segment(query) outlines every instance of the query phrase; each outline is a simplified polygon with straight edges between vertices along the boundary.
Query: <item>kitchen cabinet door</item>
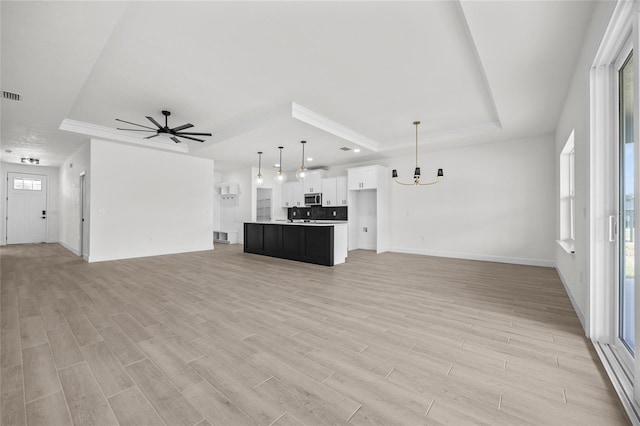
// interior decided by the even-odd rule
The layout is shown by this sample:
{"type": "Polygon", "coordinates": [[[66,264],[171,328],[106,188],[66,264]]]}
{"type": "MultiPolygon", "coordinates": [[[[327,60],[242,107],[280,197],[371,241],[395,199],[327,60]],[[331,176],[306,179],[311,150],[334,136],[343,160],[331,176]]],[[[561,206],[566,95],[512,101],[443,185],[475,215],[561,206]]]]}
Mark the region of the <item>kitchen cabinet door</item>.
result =
{"type": "Polygon", "coordinates": [[[292,207],[305,207],[304,196],[304,189],[303,182],[294,182],[290,184],[293,188],[292,203],[292,207]]]}
{"type": "Polygon", "coordinates": [[[377,189],[377,175],[378,171],[375,166],[368,166],[356,168],[348,169],[348,190],[377,189]]]}
{"type": "Polygon", "coordinates": [[[307,194],[310,193],[318,193],[322,191],[321,187],[322,183],[322,177],[319,173],[315,172],[310,172],[307,176],[303,183],[304,186],[303,193],[307,194]]]}
{"type": "Polygon", "coordinates": [[[336,194],[335,198],[336,204],[334,205],[341,206],[347,206],[348,204],[347,176],[341,176],[336,178],[336,194]]]}
{"type": "Polygon", "coordinates": [[[293,189],[293,183],[286,183],[282,184],[282,207],[285,208],[295,207],[294,201],[293,189]]]}
{"type": "Polygon", "coordinates": [[[336,178],[327,178],[322,180],[322,187],[321,185],[322,193],[322,207],[331,207],[339,205],[337,198],[337,193],[336,178]]]}

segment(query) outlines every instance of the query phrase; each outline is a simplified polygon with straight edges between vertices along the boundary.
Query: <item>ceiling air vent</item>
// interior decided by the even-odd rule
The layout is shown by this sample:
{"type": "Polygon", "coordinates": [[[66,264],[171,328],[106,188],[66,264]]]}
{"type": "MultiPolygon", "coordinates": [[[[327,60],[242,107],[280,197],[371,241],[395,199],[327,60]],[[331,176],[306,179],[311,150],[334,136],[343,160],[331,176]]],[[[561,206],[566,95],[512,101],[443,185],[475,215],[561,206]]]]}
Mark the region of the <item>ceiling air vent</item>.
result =
{"type": "Polygon", "coordinates": [[[348,147],[341,147],[340,150],[346,151],[350,151],[352,149],[348,147]]]}
{"type": "Polygon", "coordinates": [[[6,99],[16,101],[20,101],[21,95],[16,93],[5,91],[3,91],[2,94],[3,99],[6,99]]]}

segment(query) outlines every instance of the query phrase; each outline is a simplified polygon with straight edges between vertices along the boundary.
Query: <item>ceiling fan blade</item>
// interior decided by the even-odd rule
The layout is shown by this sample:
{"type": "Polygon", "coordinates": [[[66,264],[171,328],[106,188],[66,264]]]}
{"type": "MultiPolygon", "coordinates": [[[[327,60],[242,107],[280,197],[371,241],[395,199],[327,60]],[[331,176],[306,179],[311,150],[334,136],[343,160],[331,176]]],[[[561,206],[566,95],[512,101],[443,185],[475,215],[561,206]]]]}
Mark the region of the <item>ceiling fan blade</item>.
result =
{"type": "Polygon", "coordinates": [[[200,142],[204,142],[204,140],[195,138],[188,136],[186,136],[179,134],[174,135],[176,136],[192,140],[200,142]]]}
{"type": "Polygon", "coordinates": [[[183,135],[191,135],[208,136],[212,136],[212,134],[210,133],[206,133],[188,132],[178,132],[180,133],[175,133],[180,136],[183,135]]]}
{"type": "Polygon", "coordinates": [[[152,136],[145,137],[145,139],[149,139],[155,137],[156,137],[160,134],[156,133],[155,135],[150,135],[152,136]]]}
{"type": "Polygon", "coordinates": [[[181,143],[180,139],[179,141],[175,136],[172,136],[171,139],[176,143],[181,143]]]}
{"type": "Polygon", "coordinates": [[[146,126],[135,123],[134,123],[119,119],[114,119],[117,121],[123,122],[129,124],[134,125],[145,128],[153,130],[156,130],[152,128],[147,126],[146,126]]]}
{"type": "Polygon", "coordinates": [[[152,129],[151,130],[133,129],[117,128],[117,130],[133,131],[144,132],[156,132],[156,130],[152,129]]]}
{"type": "Polygon", "coordinates": [[[193,124],[189,123],[170,129],[174,132],[177,132],[181,130],[193,127],[193,124]]]}
{"type": "Polygon", "coordinates": [[[159,128],[163,128],[163,126],[162,126],[153,118],[149,116],[146,116],[146,118],[159,128]]]}

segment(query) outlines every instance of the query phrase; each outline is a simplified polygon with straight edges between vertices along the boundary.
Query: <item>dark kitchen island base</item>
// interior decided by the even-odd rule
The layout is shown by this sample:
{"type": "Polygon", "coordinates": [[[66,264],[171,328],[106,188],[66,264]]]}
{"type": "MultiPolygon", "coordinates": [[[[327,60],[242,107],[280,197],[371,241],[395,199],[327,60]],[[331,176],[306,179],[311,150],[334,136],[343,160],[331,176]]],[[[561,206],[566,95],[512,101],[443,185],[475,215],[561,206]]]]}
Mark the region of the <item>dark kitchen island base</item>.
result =
{"type": "Polygon", "coordinates": [[[244,252],[269,256],[298,261],[329,266],[344,263],[347,253],[347,223],[268,223],[252,222],[244,224],[244,252]]]}

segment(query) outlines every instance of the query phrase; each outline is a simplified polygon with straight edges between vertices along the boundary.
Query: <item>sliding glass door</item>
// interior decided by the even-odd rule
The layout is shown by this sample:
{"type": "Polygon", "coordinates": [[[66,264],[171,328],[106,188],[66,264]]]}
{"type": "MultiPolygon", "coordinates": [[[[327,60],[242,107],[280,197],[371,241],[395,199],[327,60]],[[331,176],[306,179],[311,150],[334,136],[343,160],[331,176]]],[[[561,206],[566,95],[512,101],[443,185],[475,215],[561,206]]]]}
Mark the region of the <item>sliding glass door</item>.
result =
{"type": "Polygon", "coordinates": [[[635,346],[635,311],[634,307],[635,267],[635,167],[634,142],[634,63],[633,52],[626,51],[621,55],[618,71],[618,120],[619,124],[618,133],[618,203],[617,262],[618,289],[617,306],[617,327],[618,347],[633,358],[635,346]]]}

